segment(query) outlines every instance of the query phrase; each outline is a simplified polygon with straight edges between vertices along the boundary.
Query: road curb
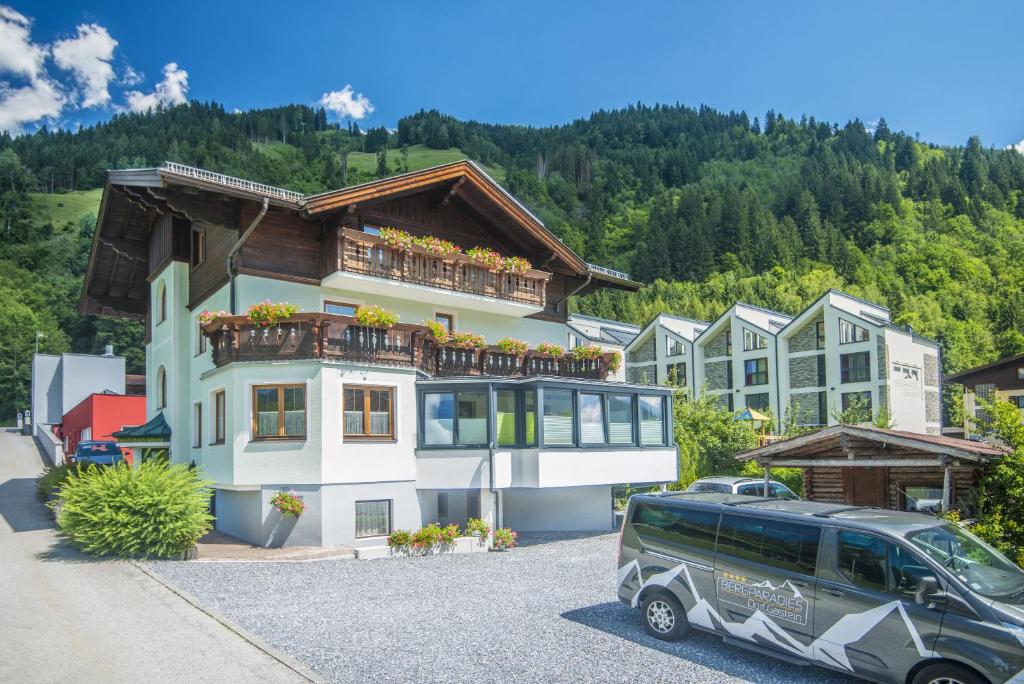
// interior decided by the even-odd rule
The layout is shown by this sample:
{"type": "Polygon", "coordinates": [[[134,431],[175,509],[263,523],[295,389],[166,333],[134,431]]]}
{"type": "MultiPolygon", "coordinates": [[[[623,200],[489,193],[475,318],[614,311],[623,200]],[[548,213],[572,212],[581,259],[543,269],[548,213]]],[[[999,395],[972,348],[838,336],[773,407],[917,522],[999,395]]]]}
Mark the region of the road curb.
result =
{"type": "Polygon", "coordinates": [[[274,647],[250,632],[236,625],[219,612],[204,605],[194,596],[162,576],[146,567],[144,563],[134,560],[127,561],[149,577],[188,603],[201,612],[207,615],[244,640],[305,679],[316,684],[328,684],[328,681],[295,658],[274,647]]]}

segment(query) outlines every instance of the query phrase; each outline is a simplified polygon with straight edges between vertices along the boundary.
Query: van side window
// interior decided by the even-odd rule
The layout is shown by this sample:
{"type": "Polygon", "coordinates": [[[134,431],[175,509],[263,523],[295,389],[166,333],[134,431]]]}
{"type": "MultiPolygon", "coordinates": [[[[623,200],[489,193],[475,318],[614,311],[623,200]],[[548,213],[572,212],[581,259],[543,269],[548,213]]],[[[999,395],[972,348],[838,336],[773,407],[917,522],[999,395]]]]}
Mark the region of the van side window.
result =
{"type": "Polygon", "coordinates": [[[640,537],[676,545],[687,545],[709,550],[714,549],[719,513],[658,506],[642,503],[637,505],[632,520],[634,529],[640,537]]]}
{"type": "Polygon", "coordinates": [[[839,533],[839,568],[844,577],[855,586],[876,591],[884,592],[886,588],[886,545],[883,540],[868,534],[846,531],[839,533]]]}
{"type": "Polygon", "coordinates": [[[816,526],[770,520],[766,521],[740,516],[725,515],[722,521],[717,547],[718,553],[729,555],[771,565],[782,570],[810,575],[815,574],[821,531],[816,526]]]}
{"type": "Polygon", "coordinates": [[[921,579],[935,574],[909,551],[896,544],[889,544],[888,560],[895,593],[908,597],[914,597],[921,579]]]}

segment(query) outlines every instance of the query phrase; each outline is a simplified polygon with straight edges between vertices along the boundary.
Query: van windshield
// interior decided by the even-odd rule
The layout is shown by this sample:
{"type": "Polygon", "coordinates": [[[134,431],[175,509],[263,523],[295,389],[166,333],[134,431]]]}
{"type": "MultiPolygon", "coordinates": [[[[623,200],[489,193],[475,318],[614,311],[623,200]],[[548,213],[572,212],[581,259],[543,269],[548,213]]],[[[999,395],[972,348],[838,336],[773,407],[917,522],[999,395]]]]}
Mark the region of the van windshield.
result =
{"type": "Polygon", "coordinates": [[[976,592],[986,597],[1016,603],[1024,601],[1024,572],[1000,553],[957,525],[947,523],[908,534],[907,539],[916,547],[939,563],[976,592]]]}

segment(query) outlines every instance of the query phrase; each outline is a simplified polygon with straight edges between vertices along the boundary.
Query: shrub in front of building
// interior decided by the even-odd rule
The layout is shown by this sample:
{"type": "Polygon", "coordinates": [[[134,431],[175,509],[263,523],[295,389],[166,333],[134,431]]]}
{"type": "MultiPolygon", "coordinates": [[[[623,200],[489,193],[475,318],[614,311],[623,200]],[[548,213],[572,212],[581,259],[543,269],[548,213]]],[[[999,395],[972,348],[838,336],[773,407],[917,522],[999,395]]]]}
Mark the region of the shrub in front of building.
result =
{"type": "Polygon", "coordinates": [[[69,475],[62,485],[58,497],[59,512],[57,520],[60,530],[73,544],[88,553],[101,556],[111,555],[126,558],[149,557],[182,557],[211,527],[213,518],[209,513],[210,483],[199,478],[196,471],[184,465],[171,465],[162,460],[146,461],[134,468],[125,464],[108,467],[94,467],[69,475]]]}

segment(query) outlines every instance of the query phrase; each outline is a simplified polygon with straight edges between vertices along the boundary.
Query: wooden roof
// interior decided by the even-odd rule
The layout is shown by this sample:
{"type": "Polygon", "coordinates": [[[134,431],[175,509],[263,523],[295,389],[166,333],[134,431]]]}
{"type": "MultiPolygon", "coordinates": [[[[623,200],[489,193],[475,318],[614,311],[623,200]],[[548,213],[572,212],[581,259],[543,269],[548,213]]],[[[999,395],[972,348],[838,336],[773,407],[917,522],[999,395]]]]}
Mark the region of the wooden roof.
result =
{"type": "Polygon", "coordinates": [[[316,216],[353,207],[362,208],[369,204],[433,190],[440,190],[446,201],[454,201],[464,208],[512,231],[523,231],[540,243],[572,271],[581,275],[590,273],[589,265],[550,232],[538,218],[471,161],[463,160],[307,197],[302,200],[302,214],[316,216]]]}
{"type": "Polygon", "coordinates": [[[964,461],[968,463],[983,464],[1004,456],[1009,450],[990,444],[938,435],[930,435],[870,427],[836,425],[744,452],[735,457],[742,461],[753,460],[762,465],[809,467],[817,465],[856,467],[881,465],[898,466],[923,466],[964,461]]]}

